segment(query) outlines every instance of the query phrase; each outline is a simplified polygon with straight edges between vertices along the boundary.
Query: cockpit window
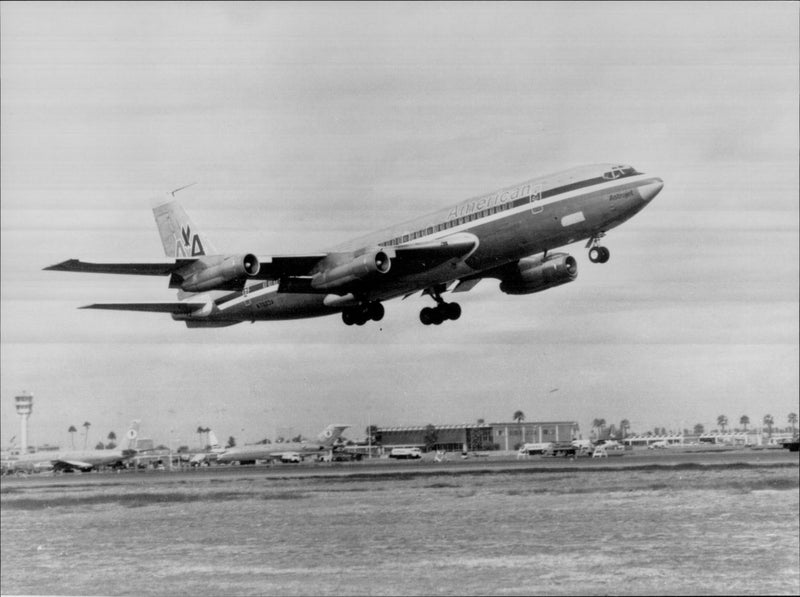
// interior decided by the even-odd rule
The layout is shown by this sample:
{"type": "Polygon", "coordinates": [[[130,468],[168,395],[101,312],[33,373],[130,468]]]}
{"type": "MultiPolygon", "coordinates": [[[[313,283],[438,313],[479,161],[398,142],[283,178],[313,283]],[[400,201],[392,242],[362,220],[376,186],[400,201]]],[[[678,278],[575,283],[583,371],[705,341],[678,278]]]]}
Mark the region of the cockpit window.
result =
{"type": "Polygon", "coordinates": [[[633,176],[639,174],[633,167],[624,165],[620,165],[612,167],[609,171],[604,172],[603,178],[607,180],[612,180],[623,177],[633,176]]]}

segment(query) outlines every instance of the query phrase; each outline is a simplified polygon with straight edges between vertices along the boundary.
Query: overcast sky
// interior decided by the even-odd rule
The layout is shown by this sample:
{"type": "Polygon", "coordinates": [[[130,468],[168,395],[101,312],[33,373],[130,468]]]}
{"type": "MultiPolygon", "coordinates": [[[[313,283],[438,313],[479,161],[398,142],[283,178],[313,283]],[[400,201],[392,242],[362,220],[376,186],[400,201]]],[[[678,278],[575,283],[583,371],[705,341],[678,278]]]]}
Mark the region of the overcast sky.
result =
{"type": "Polygon", "coordinates": [[[195,445],[198,424],[243,443],[275,436],[278,427],[313,435],[329,422],[351,423],[350,437],[361,437],[368,423],[386,426],[508,421],[519,408],[529,420],[577,420],[586,438],[593,419],[630,420],[634,431],[715,425],[721,413],[735,425],[744,414],[755,424],[768,413],[784,426],[788,412],[798,412],[799,219],[798,214],[798,25],[798,3],[304,3],[4,3],[0,4],[2,296],[2,445],[19,432],[13,397],[25,389],[36,398],[28,432],[31,442],[69,445],[68,426],[91,422],[90,445],[139,417],[143,436],[195,445]],[[582,242],[566,248],[580,263],[576,282],[532,296],[505,296],[490,279],[458,298],[464,313],[459,321],[424,327],[417,317],[430,298],[389,301],[383,322],[347,328],[338,316],[302,321],[245,323],[225,329],[191,330],[164,314],[77,310],[90,302],[173,301],[166,279],[45,272],[41,268],[71,258],[131,261],[163,257],[149,204],[152,196],[197,181],[179,196],[194,219],[224,252],[264,254],[321,251],[343,241],[533,176],[595,162],[620,162],[665,179],[665,189],[644,211],[606,236],[612,259],[605,265],[590,263],[582,242]]]}

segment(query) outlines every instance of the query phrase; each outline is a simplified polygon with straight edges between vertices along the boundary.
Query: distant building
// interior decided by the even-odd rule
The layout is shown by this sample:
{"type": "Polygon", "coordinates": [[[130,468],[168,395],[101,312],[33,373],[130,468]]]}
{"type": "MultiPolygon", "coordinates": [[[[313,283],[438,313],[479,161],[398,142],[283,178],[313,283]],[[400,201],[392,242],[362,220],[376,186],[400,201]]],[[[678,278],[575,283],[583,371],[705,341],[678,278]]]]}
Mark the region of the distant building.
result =
{"type": "Polygon", "coordinates": [[[379,427],[376,434],[376,442],[385,448],[400,447],[418,447],[424,450],[428,447],[432,450],[457,451],[516,450],[524,443],[533,442],[550,442],[569,441],[579,438],[579,425],[575,422],[510,422],[504,423],[389,427],[379,427]]]}
{"type": "Polygon", "coordinates": [[[491,423],[493,430],[494,443],[499,445],[498,449],[509,451],[517,449],[526,443],[563,442],[569,442],[580,438],[580,432],[578,423],[573,421],[560,421],[556,422],[525,422],[491,423]]]}

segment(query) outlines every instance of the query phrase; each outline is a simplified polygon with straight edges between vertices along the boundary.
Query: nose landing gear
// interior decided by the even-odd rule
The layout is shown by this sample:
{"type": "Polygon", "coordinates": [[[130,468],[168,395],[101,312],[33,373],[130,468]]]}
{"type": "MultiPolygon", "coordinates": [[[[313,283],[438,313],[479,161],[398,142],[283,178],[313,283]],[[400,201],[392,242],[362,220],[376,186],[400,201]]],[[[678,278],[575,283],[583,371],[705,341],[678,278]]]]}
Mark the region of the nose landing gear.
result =
{"type": "Polygon", "coordinates": [[[462,310],[458,303],[447,303],[442,298],[439,289],[430,289],[427,293],[431,295],[437,303],[437,307],[426,307],[421,310],[419,317],[421,322],[425,325],[438,325],[447,320],[457,320],[461,315],[462,310]]]}
{"type": "Polygon", "coordinates": [[[592,237],[586,245],[589,249],[589,258],[592,263],[606,263],[610,257],[610,252],[608,248],[599,246],[600,239],[605,236],[605,232],[601,232],[592,237]]]}

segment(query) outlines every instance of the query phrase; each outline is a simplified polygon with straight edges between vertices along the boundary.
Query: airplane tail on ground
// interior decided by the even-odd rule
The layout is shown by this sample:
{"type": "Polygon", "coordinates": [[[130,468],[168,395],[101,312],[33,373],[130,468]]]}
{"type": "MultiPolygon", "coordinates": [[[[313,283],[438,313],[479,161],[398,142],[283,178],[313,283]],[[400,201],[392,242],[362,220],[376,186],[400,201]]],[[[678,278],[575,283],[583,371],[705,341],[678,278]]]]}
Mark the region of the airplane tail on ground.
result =
{"type": "Polygon", "coordinates": [[[212,430],[208,432],[209,445],[212,450],[215,449],[222,448],[214,432],[212,430]]]}
{"type": "Polygon", "coordinates": [[[342,434],[342,432],[351,426],[348,425],[343,425],[331,424],[326,427],[318,436],[321,445],[327,447],[331,447],[342,434]]]}
{"type": "Polygon", "coordinates": [[[218,254],[217,250],[208,238],[192,221],[183,208],[174,196],[178,190],[167,193],[166,199],[154,201],[153,212],[166,256],[176,258],[190,258],[218,254]]]}
{"type": "Polygon", "coordinates": [[[123,450],[123,452],[128,451],[138,451],[138,440],[140,420],[133,420],[130,425],[127,431],[125,436],[127,440],[127,444],[123,450]]]}

